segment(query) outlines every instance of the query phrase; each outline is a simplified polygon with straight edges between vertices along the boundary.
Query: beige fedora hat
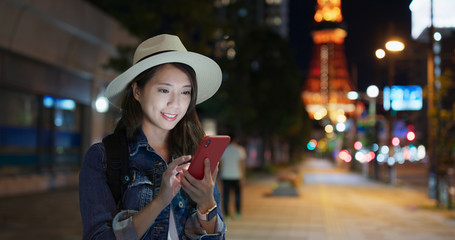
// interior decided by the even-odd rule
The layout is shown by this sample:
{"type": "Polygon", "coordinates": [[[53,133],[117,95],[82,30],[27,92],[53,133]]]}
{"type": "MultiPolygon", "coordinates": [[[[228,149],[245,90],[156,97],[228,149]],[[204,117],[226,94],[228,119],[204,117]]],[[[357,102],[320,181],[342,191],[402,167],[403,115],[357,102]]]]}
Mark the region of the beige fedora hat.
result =
{"type": "Polygon", "coordinates": [[[124,90],[133,79],[145,70],[161,64],[175,62],[186,64],[193,68],[196,74],[198,88],[196,104],[201,103],[214,95],[221,85],[222,77],[222,73],[218,64],[211,59],[203,55],[196,53],[187,51],[183,44],[177,36],[167,34],[163,34],[148,39],[141,43],[137,48],[134,55],[133,66],[118,76],[108,85],[105,93],[110,102],[120,108],[124,90]]]}

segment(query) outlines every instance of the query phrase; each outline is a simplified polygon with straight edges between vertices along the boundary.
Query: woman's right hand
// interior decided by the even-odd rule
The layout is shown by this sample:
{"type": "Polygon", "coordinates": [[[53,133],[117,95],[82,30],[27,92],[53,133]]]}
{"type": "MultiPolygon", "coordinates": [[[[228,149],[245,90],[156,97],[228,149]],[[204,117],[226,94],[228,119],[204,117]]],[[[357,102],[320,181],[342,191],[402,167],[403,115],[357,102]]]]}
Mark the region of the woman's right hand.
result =
{"type": "Polygon", "coordinates": [[[133,223],[138,237],[141,238],[146,232],[154,222],[156,218],[159,214],[165,207],[169,205],[172,200],[179,191],[181,187],[180,181],[183,176],[183,171],[188,169],[189,163],[184,164],[191,159],[191,156],[183,156],[176,159],[171,163],[163,174],[161,184],[160,191],[157,197],[148,204],[133,217],[133,223]]]}
{"type": "Polygon", "coordinates": [[[163,208],[167,206],[181,189],[181,179],[183,176],[183,171],[188,170],[189,165],[188,161],[192,158],[189,154],[178,158],[173,161],[169,164],[167,169],[163,174],[161,183],[160,190],[157,197],[163,205],[163,208]]]}

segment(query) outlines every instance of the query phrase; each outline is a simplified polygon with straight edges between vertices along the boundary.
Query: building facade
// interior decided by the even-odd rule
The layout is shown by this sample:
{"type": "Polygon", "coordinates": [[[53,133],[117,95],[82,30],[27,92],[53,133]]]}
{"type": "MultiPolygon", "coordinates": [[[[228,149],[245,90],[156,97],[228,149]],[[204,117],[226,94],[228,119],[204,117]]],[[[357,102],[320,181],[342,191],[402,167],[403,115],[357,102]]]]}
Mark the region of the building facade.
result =
{"type": "MultiPolygon", "coordinates": [[[[102,68],[109,58],[116,55],[116,46],[122,44],[136,45],[138,41],[110,17],[86,2],[81,0],[56,1],[50,0],[33,1],[21,0],[0,0],[0,7],[0,143],[0,181],[12,177],[36,175],[45,175],[56,176],[63,172],[77,173],[84,154],[89,145],[102,139],[104,135],[112,129],[118,110],[112,109],[104,114],[96,112],[94,103],[98,97],[103,95],[105,87],[118,73],[102,68]]],[[[0,183],[0,192],[22,191],[20,189],[12,190],[0,183]]],[[[55,185],[55,179],[44,178],[50,182],[55,185]]]]}

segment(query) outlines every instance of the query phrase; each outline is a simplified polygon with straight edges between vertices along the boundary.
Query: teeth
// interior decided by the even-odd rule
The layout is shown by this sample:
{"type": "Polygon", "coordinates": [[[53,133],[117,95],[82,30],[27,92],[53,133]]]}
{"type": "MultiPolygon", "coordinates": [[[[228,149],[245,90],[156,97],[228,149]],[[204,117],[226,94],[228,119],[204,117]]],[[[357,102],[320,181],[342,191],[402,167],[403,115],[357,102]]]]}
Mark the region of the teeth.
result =
{"type": "Polygon", "coordinates": [[[176,114],[170,114],[162,113],[166,116],[172,118],[176,117],[176,114]]]}

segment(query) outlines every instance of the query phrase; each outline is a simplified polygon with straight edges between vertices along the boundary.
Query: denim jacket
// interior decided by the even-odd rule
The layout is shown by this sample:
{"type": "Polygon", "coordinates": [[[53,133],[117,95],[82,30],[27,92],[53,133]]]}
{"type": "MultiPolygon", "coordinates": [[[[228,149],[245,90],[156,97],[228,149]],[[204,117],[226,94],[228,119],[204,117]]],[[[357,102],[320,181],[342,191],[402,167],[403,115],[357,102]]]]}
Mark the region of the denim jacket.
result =
{"type": "MultiPolygon", "coordinates": [[[[160,188],[162,174],[167,169],[167,164],[147,143],[147,139],[142,131],[135,136],[135,140],[129,143],[129,172],[131,180],[121,199],[119,209],[107,184],[105,151],[103,143],[97,143],[91,146],[86,154],[79,177],[79,189],[80,207],[83,225],[83,239],[138,239],[132,221],[132,216],[143,208],[157,196],[160,188]]],[[[196,212],[196,205],[184,191],[180,190],[169,205],[161,212],[153,224],[141,239],[166,239],[168,234],[170,210],[172,208],[179,239],[224,239],[226,228],[220,207],[218,209],[216,234],[207,234],[204,229],[200,226],[196,212]]],[[[220,206],[220,193],[217,184],[214,190],[214,196],[216,203],[220,206]]]]}

